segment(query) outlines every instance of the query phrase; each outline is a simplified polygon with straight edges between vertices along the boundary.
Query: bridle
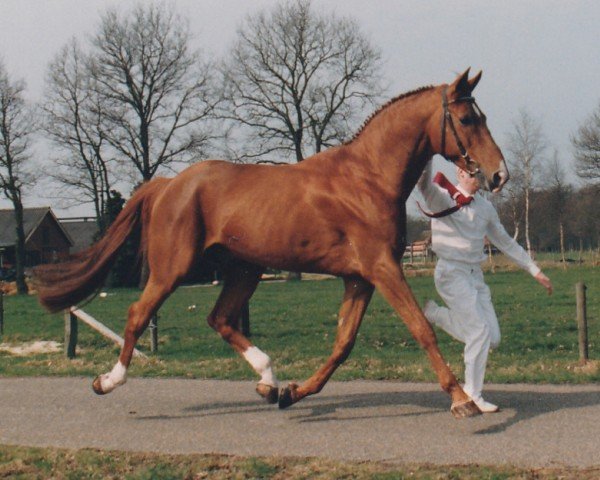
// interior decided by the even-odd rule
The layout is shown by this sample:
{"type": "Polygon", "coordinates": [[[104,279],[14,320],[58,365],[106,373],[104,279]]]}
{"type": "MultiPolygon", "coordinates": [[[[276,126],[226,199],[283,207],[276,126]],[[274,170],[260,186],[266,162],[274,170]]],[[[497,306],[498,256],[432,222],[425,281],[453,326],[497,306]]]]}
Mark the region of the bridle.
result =
{"type": "Polygon", "coordinates": [[[477,104],[474,97],[470,96],[460,97],[448,102],[447,93],[447,87],[444,87],[442,94],[442,104],[444,112],[443,113],[441,125],[441,150],[440,154],[445,157],[446,123],[448,124],[453,135],[461,156],[465,160],[467,173],[472,176],[476,175],[480,171],[479,164],[470,157],[456,130],[451,114],[448,108],[450,104],[461,102],[467,102],[472,104],[480,117],[484,118],[484,116],[477,104]]]}

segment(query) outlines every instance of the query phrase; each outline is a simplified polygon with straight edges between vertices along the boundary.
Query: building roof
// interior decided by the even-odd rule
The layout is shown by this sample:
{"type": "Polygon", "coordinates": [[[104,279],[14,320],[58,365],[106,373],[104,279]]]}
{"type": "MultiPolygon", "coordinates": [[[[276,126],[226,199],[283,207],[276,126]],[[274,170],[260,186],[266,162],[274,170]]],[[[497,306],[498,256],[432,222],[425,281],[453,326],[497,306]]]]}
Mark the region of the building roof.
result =
{"type": "Polygon", "coordinates": [[[98,226],[94,217],[77,217],[75,218],[60,218],[59,221],[64,229],[65,229],[73,240],[73,246],[71,249],[71,253],[76,253],[89,247],[95,242],[98,231],[98,226]]]}
{"type": "MultiPolygon", "coordinates": [[[[47,215],[51,216],[67,240],[71,245],[74,243],[72,239],[57,219],[52,211],[50,207],[40,207],[36,208],[24,208],[23,213],[23,219],[26,242],[47,215]]],[[[0,209],[0,247],[7,247],[14,246],[16,242],[16,223],[13,209],[0,209]]]]}

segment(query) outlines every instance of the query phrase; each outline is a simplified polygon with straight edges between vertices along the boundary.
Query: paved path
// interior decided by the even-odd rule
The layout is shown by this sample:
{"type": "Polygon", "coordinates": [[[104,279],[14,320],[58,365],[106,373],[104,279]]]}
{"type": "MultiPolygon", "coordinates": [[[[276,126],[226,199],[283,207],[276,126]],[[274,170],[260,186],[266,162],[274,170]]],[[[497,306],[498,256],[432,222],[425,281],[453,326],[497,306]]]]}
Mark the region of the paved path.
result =
{"type": "Polygon", "coordinates": [[[126,385],[106,396],[98,397],[91,391],[91,378],[6,378],[0,380],[0,444],[110,449],[175,453],[222,453],[244,455],[282,455],[327,457],[336,459],[373,460],[392,462],[429,462],[439,464],[509,464],[528,467],[557,466],[587,467],[600,465],[600,385],[568,386],[495,385],[488,388],[486,397],[504,407],[501,413],[457,421],[449,413],[449,399],[436,385],[372,381],[330,382],[320,394],[282,411],[271,405],[263,404],[254,392],[254,382],[244,382],[171,379],[130,379],[126,385]]]}

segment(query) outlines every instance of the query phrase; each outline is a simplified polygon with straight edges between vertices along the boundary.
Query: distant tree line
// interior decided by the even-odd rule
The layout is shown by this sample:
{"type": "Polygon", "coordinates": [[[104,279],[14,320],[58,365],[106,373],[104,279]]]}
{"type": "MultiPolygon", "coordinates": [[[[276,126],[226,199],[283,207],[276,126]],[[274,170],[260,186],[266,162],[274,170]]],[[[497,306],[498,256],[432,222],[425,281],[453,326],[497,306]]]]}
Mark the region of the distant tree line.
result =
{"type": "MultiPolygon", "coordinates": [[[[110,9],[101,15],[97,28],[88,39],[71,39],[49,63],[43,103],[34,107],[25,102],[23,81],[13,79],[0,63],[0,190],[13,204],[17,221],[17,269],[20,293],[25,291],[22,220],[23,196],[42,175],[53,180],[48,187],[66,205],[89,203],[94,207],[100,233],[114,220],[131,190],[157,175],[176,173],[189,164],[212,156],[238,162],[275,161],[299,162],[318,151],[347,140],[363,120],[365,110],[379,101],[382,95],[381,56],[354,20],[316,11],[309,0],[290,0],[248,16],[238,29],[236,41],[222,59],[211,59],[193,47],[188,22],[164,3],[141,2],[130,11],[110,9]],[[51,154],[36,166],[31,143],[36,132],[52,145],[51,154]],[[33,107],[43,112],[37,124],[33,120],[33,107]]],[[[557,241],[598,245],[598,222],[594,202],[600,180],[600,105],[572,137],[578,178],[586,183],[578,187],[568,184],[556,158],[554,171],[544,175],[548,181],[539,184],[540,171],[551,171],[540,125],[522,111],[508,145],[513,180],[498,205],[505,224],[531,249],[556,248],[557,241]]],[[[134,250],[128,247],[118,265],[132,265],[134,250]]],[[[126,274],[118,271],[112,278],[116,284],[125,282],[126,274]]]]}

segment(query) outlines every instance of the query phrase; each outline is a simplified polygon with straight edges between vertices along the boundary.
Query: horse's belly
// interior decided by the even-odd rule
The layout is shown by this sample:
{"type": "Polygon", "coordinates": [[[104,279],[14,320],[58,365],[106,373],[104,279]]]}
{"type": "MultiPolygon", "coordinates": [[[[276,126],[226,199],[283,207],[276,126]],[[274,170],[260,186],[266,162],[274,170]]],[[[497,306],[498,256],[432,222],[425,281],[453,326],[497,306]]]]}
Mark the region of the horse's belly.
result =
{"type": "Polygon", "coordinates": [[[271,268],[281,270],[326,273],[341,275],[354,273],[355,266],[351,245],[331,238],[315,238],[308,235],[297,235],[284,237],[280,235],[268,235],[261,238],[252,238],[248,236],[230,236],[223,245],[236,257],[252,263],[271,268]]]}

